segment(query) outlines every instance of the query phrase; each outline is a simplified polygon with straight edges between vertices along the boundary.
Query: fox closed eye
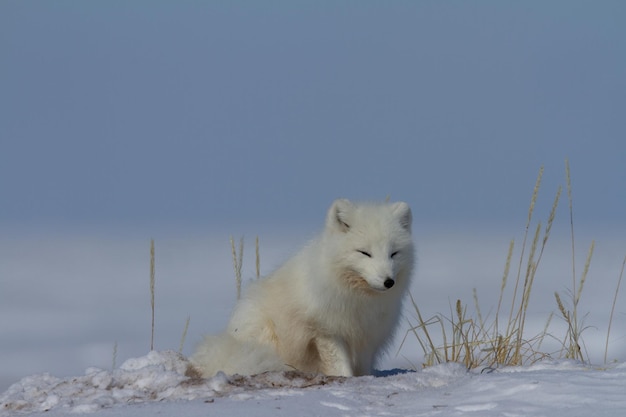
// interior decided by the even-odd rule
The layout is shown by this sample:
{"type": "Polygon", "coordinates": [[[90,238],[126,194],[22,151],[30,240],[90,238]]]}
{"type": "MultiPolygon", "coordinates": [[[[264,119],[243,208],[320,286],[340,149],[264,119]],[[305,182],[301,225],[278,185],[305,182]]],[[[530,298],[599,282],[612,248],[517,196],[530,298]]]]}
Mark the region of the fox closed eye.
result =
{"type": "MultiPolygon", "coordinates": [[[[362,250],[358,250],[356,251],[363,255],[367,257],[371,258],[372,256],[369,252],[362,250]]],[[[390,258],[394,258],[399,252],[400,251],[394,251],[394,252],[390,254],[390,258]]]]}

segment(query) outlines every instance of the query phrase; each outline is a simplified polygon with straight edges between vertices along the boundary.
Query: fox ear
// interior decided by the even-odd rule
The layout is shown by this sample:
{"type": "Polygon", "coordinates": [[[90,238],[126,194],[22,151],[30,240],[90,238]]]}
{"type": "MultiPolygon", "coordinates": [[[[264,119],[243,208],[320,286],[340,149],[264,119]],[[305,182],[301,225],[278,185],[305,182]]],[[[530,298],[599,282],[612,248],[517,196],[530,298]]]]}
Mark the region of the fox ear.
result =
{"type": "Polygon", "coordinates": [[[408,204],[404,202],[398,202],[393,204],[392,204],[391,208],[394,215],[398,218],[400,223],[403,228],[410,232],[412,223],[412,213],[410,208],[408,204]]]}
{"type": "Polygon", "coordinates": [[[337,199],[332,204],[328,212],[326,220],[326,227],[333,230],[337,230],[346,233],[350,228],[350,214],[353,208],[353,203],[346,199],[337,199]]]}

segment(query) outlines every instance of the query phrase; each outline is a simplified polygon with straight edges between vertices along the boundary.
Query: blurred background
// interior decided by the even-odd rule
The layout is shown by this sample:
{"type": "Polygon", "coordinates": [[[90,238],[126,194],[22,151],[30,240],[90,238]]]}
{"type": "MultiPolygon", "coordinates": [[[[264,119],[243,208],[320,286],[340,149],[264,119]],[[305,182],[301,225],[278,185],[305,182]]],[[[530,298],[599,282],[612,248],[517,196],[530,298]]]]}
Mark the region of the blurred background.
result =
{"type": "MultiPolygon", "coordinates": [[[[449,302],[461,297],[471,303],[471,288],[477,287],[486,311],[495,304],[510,239],[516,239],[520,251],[531,195],[540,166],[546,167],[533,221],[546,220],[559,184],[565,186],[565,158],[570,159],[578,277],[592,238],[597,244],[581,309],[589,312],[588,342],[601,359],[609,312],[626,246],[626,3],[619,1],[447,1],[271,1],[265,2],[133,1],[6,1],[0,5],[0,392],[23,376],[46,371],[58,376],[81,374],[87,366],[111,367],[115,342],[119,362],[149,349],[149,239],[157,239],[157,349],[177,349],[187,316],[192,318],[184,352],[189,354],[203,333],[222,329],[235,299],[228,236],[246,236],[246,278],[254,276],[253,236],[261,237],[262,273],[268,273],[319,231],[328,207],[337,196],[360,200],[405,200],[412,206],[419,261],[413,292],[424,314],[449,311],[449,302]]],[[[536,312],[541,321],[556,307],[552,292],[566,293],[572,282],[569,207],[564,193],[537,283],[536,312]]],[[[611,358],[626,360],[625,295],[618,294],[611,358]]],[[[402,355],[419,364],[419,351],[404,350],[402,355]]]]}

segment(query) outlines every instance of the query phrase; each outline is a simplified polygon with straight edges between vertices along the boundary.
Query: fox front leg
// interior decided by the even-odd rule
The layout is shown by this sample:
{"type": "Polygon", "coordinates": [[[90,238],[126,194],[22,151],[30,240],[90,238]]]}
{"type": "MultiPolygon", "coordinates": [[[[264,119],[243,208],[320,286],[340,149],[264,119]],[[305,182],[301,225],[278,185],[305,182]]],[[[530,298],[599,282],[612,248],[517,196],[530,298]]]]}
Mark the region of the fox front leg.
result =
{"type": "Polygon", "coordinates": [[[338,338],[328,337],[320,337],[316,339],[316,345],[320,359],[320,371],[326,375],[339,376],[343,376],[347,377],[354,376],[354,368],[352,364],[351,357],[347,344],[342,340],[338,338]]]}

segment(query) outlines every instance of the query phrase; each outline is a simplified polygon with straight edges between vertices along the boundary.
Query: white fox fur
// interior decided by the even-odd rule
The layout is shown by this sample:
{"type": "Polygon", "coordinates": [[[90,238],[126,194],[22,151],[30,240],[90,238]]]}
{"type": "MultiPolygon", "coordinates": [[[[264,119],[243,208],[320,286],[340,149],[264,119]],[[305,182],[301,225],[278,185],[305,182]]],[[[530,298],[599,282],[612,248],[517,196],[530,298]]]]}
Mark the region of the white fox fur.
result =
{"type": "Polygon", "coordinates": [[[372,372],[375,361],[387,346],[400,320],[403,298],[408,289],[414,261],[414,249],[411,234],[412,214],[407,203],[356,204],[344,199],[334,201],[328,212],[323,233],[269,276],[251,283],[244,296],[237,304],[226,331],[219,335],[207,337],[191,358],[192,365],[203,377],[210,377],[220,371],[230,374],[252,375],[266,371],[295,370],[341,376],[365,375],[372,372]]]}

